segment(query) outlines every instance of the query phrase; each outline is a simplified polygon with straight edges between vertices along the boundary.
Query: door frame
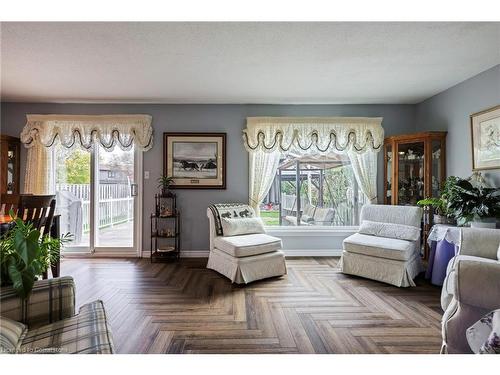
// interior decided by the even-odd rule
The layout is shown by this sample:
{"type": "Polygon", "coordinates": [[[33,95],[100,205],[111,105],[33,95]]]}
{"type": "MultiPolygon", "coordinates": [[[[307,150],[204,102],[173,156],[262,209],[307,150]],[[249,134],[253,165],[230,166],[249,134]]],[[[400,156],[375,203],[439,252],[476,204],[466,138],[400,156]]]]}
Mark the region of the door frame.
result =
{"type": "MultiPolygon", "coordinates": [[[[122,248],[104,247],[96,247],[93,234],[89,236],[89,244],[88,251],[86,246],[68,246],[71,250],[62,252],[65,257],[142,257],[142,238],[143,216],[142,212],[143,206],[143,151],[136,148],[134,154],[135,183],[137,184],[137,195],[134,201],[134,243],[130,251],[116,250],[122,248]]],[[[95,164],[96,152],[91,152],[90,172],[93,178],[90,184],[90,199],[91,203],[89,213],[89,218],[91,229],[95,224],[95,216],[97,200],[95,199],[96,177],[96,172],[95,164]]],[[[53,158],[53,165],[54,187],[55,185],[55,158],[53,158]]]]}

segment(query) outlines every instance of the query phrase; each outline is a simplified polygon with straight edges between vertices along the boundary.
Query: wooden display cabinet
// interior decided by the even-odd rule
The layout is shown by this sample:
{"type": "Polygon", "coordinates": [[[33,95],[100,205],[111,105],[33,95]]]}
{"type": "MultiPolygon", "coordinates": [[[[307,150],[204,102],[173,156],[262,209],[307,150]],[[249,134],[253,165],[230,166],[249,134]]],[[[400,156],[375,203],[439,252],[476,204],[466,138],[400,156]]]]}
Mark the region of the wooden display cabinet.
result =
{"type": "MultiPolygon", "coordinates": [[[[384,203],[396,205],[416,205],[419,200],[430,197],[438,197],[446,178],[446,132],[431,131],[412,134],[393,136],[384,139],[384,203]]],[[[432,222],[431,214],[427,209],[424,213],[423,228],[424,259],[427,259],[429,250],[426,241],[432,222]]]]}
{"type": "Polygon", "coordinates": [[[21,146],[20,139],[18,138],[6,135],[0,135],[0,194],[20,194],[20,150],[21,146]]]}
{"type": "Polygon", "coordinates": [[[404,135],[392,136],[384,139],[384,204],[403,205],[415,205],[418,200],[430,197],[438,197],[446,176],[446,132],[437,132],[433,131],[404,135]]]}

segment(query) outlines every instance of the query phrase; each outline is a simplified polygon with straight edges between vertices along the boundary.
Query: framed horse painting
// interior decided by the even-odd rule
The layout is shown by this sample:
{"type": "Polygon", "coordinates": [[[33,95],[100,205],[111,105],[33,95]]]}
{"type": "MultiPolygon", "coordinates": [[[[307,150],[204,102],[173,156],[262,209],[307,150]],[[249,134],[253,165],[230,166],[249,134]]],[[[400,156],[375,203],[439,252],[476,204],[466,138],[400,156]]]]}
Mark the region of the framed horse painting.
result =
{"type": "Polygon", "coordinates": [[[207,189],[226,189],[226,133],[163,133],[164,143],[164,176],[173,177],[174,183],[170,188],[207,189]]]}

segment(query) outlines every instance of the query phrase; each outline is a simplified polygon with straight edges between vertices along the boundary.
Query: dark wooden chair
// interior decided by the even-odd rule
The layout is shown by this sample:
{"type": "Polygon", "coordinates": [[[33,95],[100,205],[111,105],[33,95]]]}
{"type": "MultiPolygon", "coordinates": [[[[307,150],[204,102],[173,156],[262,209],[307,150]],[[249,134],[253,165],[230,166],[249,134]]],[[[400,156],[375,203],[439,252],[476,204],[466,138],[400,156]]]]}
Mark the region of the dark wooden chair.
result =
{"type": "Polygon", "coordinates": [[[1,194],[0,199],[0,212],[4,215],[9,215],[10,210],[13,210],[16,215],[18,208],[21,196],[17,194],[1,194]]]}
{"type": "MultiPolygon", "coordinates": [[[[56,202],[55,195],[21,195],[20,197],[17,214],[23,221],[31,223],[38,230],[39,230],[42,236],[46,235],[50,235],[53,237],[59,237],[58,228],[54,230],[53,225],[56,202]]],[[[59,258],[56,263],[50,265],[51,267],[53,277],[59,277],[60,262],[59,258]]],[[[43,279],[47,279],[47,272],[44,272],[43,279]]]]}
{"type": "MultiPolygon", "coordinates": [[[[41,235],[50,235],[55,238],[59,237],[59,229],[57,221],[53,226],[56,202],[55,195],[38,195],[24,194],[20,195],[14,194],[0,194],[0,212],[5,215],[9,214],[10,210],[13,210],[15,215],[24,221],[32,223],[35,228],[40,231],[41,235]]],[[[54,277],[59,277],[60,263],[58,260],[55,264],[51,264],[52,273],[54,277]]],[[[47,278],[46,272],[42,277],[47,278]]]]}
{"type": "Polygon", "coordinates": [[[40,231],[42,236],[50,234],[50,231],[54,217],[56,202],[55,195],[21,195],[19,201],[18,210],[17,215],[24,220],[23,221],[32,223],[33,226],[40,231]]]}

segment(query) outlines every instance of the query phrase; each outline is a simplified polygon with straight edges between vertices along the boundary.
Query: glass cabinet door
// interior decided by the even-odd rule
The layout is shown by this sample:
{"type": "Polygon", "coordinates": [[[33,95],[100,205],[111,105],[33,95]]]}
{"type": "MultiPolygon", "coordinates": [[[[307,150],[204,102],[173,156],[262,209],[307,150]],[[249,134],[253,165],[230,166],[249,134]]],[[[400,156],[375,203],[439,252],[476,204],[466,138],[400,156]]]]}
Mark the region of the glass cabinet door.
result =
{"type": "Polygon", "coordinates": [[[19,194],[20,192],[19,188],[20,172],[20,142],[19,138],[14,137],[0,133],[0,193],[5,194],[19,194]]]}
{"type": "Polygon", "coordinates": [[[413,143],[408,143],[398,144],[397,150],[398,166],[398,192],[397,203],[401,205],[416,205],[416,202],[424,198],[424,142],[417,142],[413,143]]]}
{"type": "Polygon", "coordinates": [[[386,144],[385,149],[386,172],[386,176],[385,187],[386,187],[384,197],[385,204],[392,204],[392,183],[393,163],[393,159],[392,144],[386,144]]]}
{"type": "Polygon", "coordinates": [[[19,171],[18,163],[21,162],[17,159],[19,158],[19,153],[18,144],[11,142],[8,143],[7,158],[7,173],[6,175],[7,179],[6,194],[14,194],[19,192],[19,186],[17,186],[19,178],[17,175],[19,171]]]}
{"type": "Polygon", "coordinates": [[[12,145],[9,145],[8,153],[7,172],[7,194],[13,194],[15,186],[14,187],[15,181],[14,183],[15,165],[16,162],[15,157],[15,150],[13,150],[10,146],[12,145]]]}
{"type": "Polygon", "coordinates": [[[442,141],[440,140],[432,140],[431,147],[432,154],[431,157],[431,197],[438,197],[442,188],[442,182],[444,178],[443,152],[442,141]]]}

